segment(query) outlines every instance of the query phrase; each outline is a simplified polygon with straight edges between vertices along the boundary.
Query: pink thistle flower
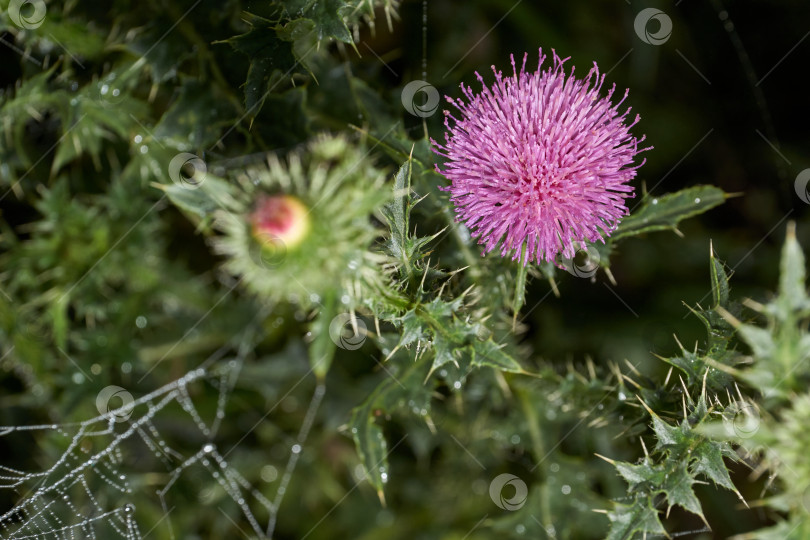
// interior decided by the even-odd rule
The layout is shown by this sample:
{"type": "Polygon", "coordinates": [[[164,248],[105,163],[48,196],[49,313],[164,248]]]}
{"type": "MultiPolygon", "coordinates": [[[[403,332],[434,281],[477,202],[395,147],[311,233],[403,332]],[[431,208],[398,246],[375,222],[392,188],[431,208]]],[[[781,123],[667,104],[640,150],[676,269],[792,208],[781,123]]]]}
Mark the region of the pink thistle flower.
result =
{"type": "Polygon", "coordinates": [[[492,67],[496,80],[490,89],[476,72],[483,89],[478,95],[462,83],[461,88],[468,102],[445,97],[461,113],[458,119],[446,110],[444,145],[431,140],[435,153],[446,158],[443,171],[437,164],[436,170],[450,180],[450,186],[442,189],[450,192],[458,220],[464,222],[487,254],[500,244],[501,257],[513,252],[512,260],[518,259],[525,245],[526,253],[522,263],[542,260],[554,262],[558,253],[569,259],[574,257],[578,246],[586,250],[586,242],[602,241],[615,230],[621,217],[629,214],[624,199],[635,195],[629,183],[642,163],[632,164],[642,142],[628,132],[640,119],[625,123],[630,107],[622,114],[618,110],[628,93],[616,104],[611,103],[615,85],[601,99],[599,94],[605,77],[595,64],[583,81],[574,77],[574,68],[566,77],[562,60],[554,53],[553,65],[541,72],[545,57],[541,49],[537,72],[526,72],[526,54],[519,74],[511,56],[514,75],[506,78],[492,67]]]}

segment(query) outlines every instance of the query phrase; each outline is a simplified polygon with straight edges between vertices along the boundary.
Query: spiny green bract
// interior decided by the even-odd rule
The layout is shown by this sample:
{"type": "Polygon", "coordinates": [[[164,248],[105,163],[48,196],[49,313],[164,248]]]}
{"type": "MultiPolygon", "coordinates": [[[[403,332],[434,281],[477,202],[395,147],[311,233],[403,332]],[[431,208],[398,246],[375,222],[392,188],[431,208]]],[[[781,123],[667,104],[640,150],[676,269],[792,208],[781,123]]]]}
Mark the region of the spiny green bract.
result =
{"type": "Polygon", "coordinates": [[[704,480],[710,480],[716,485],[733,491],[741,497],[732,483],[723,458],[736,460],[737,456],[726,442],[714,441],[694,429],[709,418],[709,412],[706,395],[702,395],[695,401],[688,397],[689,404],[684,403],[684,418],[676,425],[671,425],[648,408],[656,441],[652,453],[648,454],[645,446],[645,457],[638,463],[616,462],[609,460],[628,484],[628,495],[631,502],[618,504],[607,514],[612,524],[608,536],[610,540],[631,538],[638,534],[667,534],[660,520],[659,513],[665,510],[668,516],[672,507],[676,505],[700,517],[706,523],[701,504],[694,491],[694,485],[704,480]]]}
{"type": "Polygon", "coordinates": [[[810,395],[806,391],[810,378],[810,333],[808,327],[810,308],[806,287],[805,256],[796,238],[794,225],[790,224],[782,252],[778,294],[768,302],[763,304],[749,300],[744,303],[763,319],[764,325],[753,321],[744,323],[727,311],[722,313],[751,352],[743,366],[736,369],[726,368],[740,383],[743,388],[735,397],[726,399],[721,421],[705,427],[704,431],[717,438],[727,440],[739,445],[738,453],[760,474],[768,470],[776,478],[757,504],[768,506],[783,516],[775,526],[749,533],[745,537],[765,540],[775,538],[800,539],[810,536],[810,463],[807,458],[807,450],[810,445],[810,395]]]}
{"type": "MultiPolygon", "coordinates": [[[[744,502],[756,506],[767,506],[779,514],[774,526],[746,533],[742,538],[759,539],[802,539],[810,535],[810,469],[806,454],[810,441],[807,428],[810,423],[810,395],[805,391],[810,378],[810,334],[807,329],[810,310],[805,282],[805,260],[791,223],[783,249],[778,294],[765,304],[746,299],[745,305],[759,315],[765,324],[758,324],[741,307],[729,300],[728,279],[723,264],[711,256],[713,299],[711,307],[692,310],[708,329],[707,346],[690,351],[683,349],[680,357],[662,359],[681,372],[683,418],[675,426],[641,401],[651,417],[655,446],[638,464],[609,460],[627,483],[630,502],[617,502],[607,514],[612,524],[608,538],[630,539],[650,534],[667,534],[659,516],[675,504],[706,520],[692,486],[706,479],[741,496],[731,481],[727,464],[737,462],[751,468],[755,478],[768,471],[774,476],[759,500],[744,502]],[[696,399],[689,397],[692,392],[699,393],[696,399]]],[[[672,368],[663,386],[656,389],[632,382],[644,399],[654,400],[657,412],[671,408],[665,404],[674,397],[669,384],[673,374],[672,368]]]]}
{"type": "Polygon", "coordinates": [[[339,137],[322,137],[302,151],[293,152],[283,159],[271,154],[266,164],[235,172],[232,182],[209,175],[200,179],[199,189],[189,190],[194,186],[174,184],[165,188],[170,198],[185,210],[210,211],[213,228],[223,233],[212,238],[213,251],[225,257],[224,269],[240,278],[244,285],[262,298],[271,302],[288,301],[310,309],[326,298],[337,298],[348,308],[354,308],[383,288],[386,281],[383,268],[387,257],[370,249],[382,230],[373,226],[372,217],[390,195],[382,188],[386,174],[375,167],[364,148],[339,137]],[[265,245],[252,233],[250,215],[261,195],[293,195],[306,207],[309,230],[298,245],[265,245]]]}

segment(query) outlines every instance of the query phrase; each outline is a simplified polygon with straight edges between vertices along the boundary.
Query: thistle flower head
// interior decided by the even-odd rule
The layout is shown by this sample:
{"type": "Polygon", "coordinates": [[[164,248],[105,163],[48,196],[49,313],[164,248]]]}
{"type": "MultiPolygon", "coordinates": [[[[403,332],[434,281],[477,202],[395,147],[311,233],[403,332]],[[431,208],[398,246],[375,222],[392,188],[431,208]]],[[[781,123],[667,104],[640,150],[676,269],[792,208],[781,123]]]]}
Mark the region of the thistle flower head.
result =
{"type": "Polygon", "coordinates": [[[251,291],[268,300],[293,302],[305,308],[313,307],[328,297],[338,298],[351,310],[368,294],[368,287],[375,287],[386,278],[381,272],[380,255],[369,249],[381,234],[370,218],[388,198],[388,191],[381,189],[387,175],[374,166],[361,146],[340,137],[322,137],[300,151],[292,152],[282,159],[272,154],[265,164],[241,169],[231,180],[219,179],[208,175],[193,194],[207,198],[215,208],[213,226],[222,233],[212,239],[214,251],[225,256],[225,269],[238,276],[251,291]]]}
{"type": "Polygon", "coordinates": [[[603,241],[616,228],[621,217],[628,213],[624,198],[633,197],[633,189],[628,183],[643,163],[633,164],[640,140],[632,136],[629,129],[638,122],[638,115],[630,124],[626,120],[630,110],[618,110],[628,93],[614,105],[612,101],[615,85],[601,98],[600,93],[604,78],[595,65],[584,79],[575,78],[573,68],[567,76],[563,68],[564,60],[554,54],[553,64],[544,70],[540,69],[546,58],[541,52],[537,71],[526,72],[526,54],[519,73],[512,56],[513,75],[506,77],[492,66],[496,80],[490,88],[476,72],[483,88],[479,94],[461,84],[466,100],[446,98],[458,111],[457,117],[445,110],[445,144],[432,141],[435,152],[447,159],[442,167],[436,169],[450,180],[449,192],[459,220],[466,224],[487,253],[500,246],[501,255],[517,259],[525,248],[524,264],[533,261],[555,262],[558,254],[571,259],[579,246],[585,250],[587,242],[603,241]]]}

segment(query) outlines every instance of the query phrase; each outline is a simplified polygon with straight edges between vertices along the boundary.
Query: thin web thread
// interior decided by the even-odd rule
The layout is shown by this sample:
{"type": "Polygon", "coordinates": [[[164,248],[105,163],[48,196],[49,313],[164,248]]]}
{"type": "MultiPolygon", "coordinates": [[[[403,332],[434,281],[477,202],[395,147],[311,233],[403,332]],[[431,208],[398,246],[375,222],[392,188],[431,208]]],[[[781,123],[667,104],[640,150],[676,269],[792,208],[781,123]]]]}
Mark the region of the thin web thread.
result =
{"type": "MultiPolygon", "coordinates": [[[[245,350],[240,350],[240,357],[213,368],[200,368],[126,405],[81,422],[20,426],[0,426],[0,436],[52,432],[58,445],[67,445],[49,469],[38,472],[27,472],[0,464],[0,489],[15,490],[21,494],[18,503],[0,516],[0,538],[18,539],[71,538],[123,538],[127,540],[141,540],[144,536],[135,518],[136,507],[131,502],[142,488],[125,473],[126,458],[146,448],[163,467],[161,474],[168,479],[156,492],[170,537],[176,538],[169,515],[171,491],[183,474],[193,468],[206,472],[237,506],[257,537],[266,538],[272,535],[280,506],[325,391],[323,385],[317,386],[272,502],[225,459],[213,442],[225,416],[225,410],[242,366],[245,350]],[[194,454],[185,455],[171,446],[161,432],[158,421],[168,408],[177,406],[206,442],[194,454]],[[214,419],[207,422],[198,410],[188,387],[202,384],[218,390],[214,419]],[[256,514],[268,516],[266,526],[262,525],[256,514]]],[[[159,524],[150,524],[146,530],[150,531],[159,524]]],[[[140,470],[131,476],[147,474],[140,470]]]]}

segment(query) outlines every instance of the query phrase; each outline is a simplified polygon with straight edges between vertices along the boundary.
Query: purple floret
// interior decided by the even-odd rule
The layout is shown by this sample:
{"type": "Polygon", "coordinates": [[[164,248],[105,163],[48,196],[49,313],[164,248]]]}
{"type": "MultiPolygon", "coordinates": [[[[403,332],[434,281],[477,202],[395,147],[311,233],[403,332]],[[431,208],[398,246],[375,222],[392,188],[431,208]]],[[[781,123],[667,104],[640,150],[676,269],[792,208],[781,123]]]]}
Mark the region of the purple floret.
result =
{"type": "Polygon", "coordinates": [[[571,259],[579,247],[586,248],[585,242],[604,241],[628,212],[624,199],[635,196],[630,181],[644,162],[633,164],[636,154],[647,149],[639,149],[638,144],[645,138],[636,139],[628,130],[640,120],[637,115],[631,124],[625,123],[630,107],[621,114],[618,110],[628,93],[614,105],[611,101],[616,85],[603,98],[599,95],[604,78],[595,64],[583,81],[574,77],[574,68],[567,77],[561,60],[554,52],[553,67],[540,71],[545,58],[541,49],[538,70],[526,72],[526,54],[519,74],[512,55],[513,76],[504,78],[493,66],[496,82],[488,88],[480,75],[475,73],[484,88],[477,94],[462,84],[461,88],[468,101],[446,98],[458,111],[458,117],[445,110],[445,144],[431,140],[435,152],[447,159],[442,168],[437,166],[438,171],[450,180],[449,192],[459,221],[463,221],[487,253],[500,246],[501,255],[518,259],[525,244],[526,256],[522,262],[543,261],[556,262],[557,253],[571,259]]]}

